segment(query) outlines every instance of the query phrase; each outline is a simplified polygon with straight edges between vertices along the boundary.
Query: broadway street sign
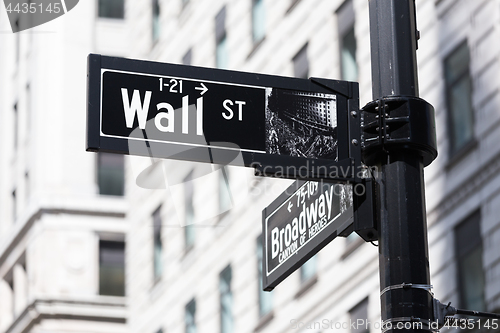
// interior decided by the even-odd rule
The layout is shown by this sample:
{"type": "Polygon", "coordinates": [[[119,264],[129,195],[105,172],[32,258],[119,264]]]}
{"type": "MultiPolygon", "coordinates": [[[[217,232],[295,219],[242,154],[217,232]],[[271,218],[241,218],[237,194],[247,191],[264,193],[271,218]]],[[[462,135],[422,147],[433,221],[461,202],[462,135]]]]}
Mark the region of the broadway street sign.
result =
{"type": "Polygon", "coordinates": [[[87,150],[225,164],[250,166],[256,168],[260,174],[289,178],[351,180],[356,176],[356,169],[360,162],[360,131],[358,111],[358,83],[312,78],[308,80],[179,65],[125,59],[90,54],[88,60],[87,150]]]}
{"type": "Polygon", "coordinates": [[[263,287],[265,291],[270,291],[332,240],[339,235],[346,236],[353,230],[354,217],[353,206],[353,192],[351,186],[320,182],[310,182],[296,181],[269,206],[263,210],[263,232],[264,236],[263,245],[263,287]]]}

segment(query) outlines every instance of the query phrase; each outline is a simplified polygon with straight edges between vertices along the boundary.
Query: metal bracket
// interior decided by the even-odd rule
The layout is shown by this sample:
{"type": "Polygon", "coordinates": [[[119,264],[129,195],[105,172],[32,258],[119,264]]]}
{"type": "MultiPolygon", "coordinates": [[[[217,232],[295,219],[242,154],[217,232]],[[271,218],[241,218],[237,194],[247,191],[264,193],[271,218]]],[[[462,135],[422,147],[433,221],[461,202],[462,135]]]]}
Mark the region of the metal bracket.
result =
{"type": "Polygon", "coordinates": [[[362,138],[362,151],[364,162],[368,165],[374,165],[380,160],[388,156],[408,149],[413,150],[422,156],[424,165],[429,165],[437,156],[436,129],[435,123],[434,108],[424,100],[416,97],[398,96],[389,96],[368,103],[362,110],[361,114],[362,138]]]}
{"type": "Polygon", "coordinates": [[[372,179],[368,178],[366,179],[362,179],[362,183],[354,185],[353,190],[360,184],[364,185],[364,194],[353,193],[354,209],[354,220],[353,229],[365,242],[370,242],[378,240],[378,232],[377,227],[378,216],[376,208],[377,188],[377,183],[372,179]]]}
{"type": "Polygon", "coordinates": [[[455,315],[457,313],[457,309],[451,306],[451,302],[446,305],[442,304],[440,301],[435,298],[433,298],[433,305],[434,319],[438,324],[438,328],[440,329],[444,326],[446,321],[446,317],[451,317],[455,315]]]}
{"type": "Polygon", "coordinates": [[[380,292],[380,296],[381,296],[385,293],[391,290],[400,289],[421,289],[425,290],[431,294],[432,297],[434,295],[433,294],[431,290],[433,287],[432,285],[419,284],[405,283],[401,283],[403,284],[389,286],[385,288],[380,292]]]}
{"type": "Polygon", "coordinates": [[[440,330],[445,324],[446,322],[446,317],[452,317],[455,315],[462,315],[480,317],[485,318],[500,319],[500,314],[494,313],[484,312],[469,310],[458,309],[452,306],[450,301],[447,305],[441,303],[440,301],[433,297],[433,305],[434,319],[437,323],[440,330]]]}

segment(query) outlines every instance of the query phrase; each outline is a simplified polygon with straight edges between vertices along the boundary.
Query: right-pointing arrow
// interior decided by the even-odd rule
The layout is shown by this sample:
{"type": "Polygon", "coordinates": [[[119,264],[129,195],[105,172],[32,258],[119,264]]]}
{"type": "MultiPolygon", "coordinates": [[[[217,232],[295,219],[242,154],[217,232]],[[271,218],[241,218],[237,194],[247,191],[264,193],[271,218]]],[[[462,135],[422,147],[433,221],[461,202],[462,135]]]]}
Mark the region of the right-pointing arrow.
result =
{"type": "Polygon", "coordinates": [[[201,90],[201,95],[204,95],[208,90],[208,88],[203,84],[205,83],[201,83],[201,87],[195,87],[196,90],[201,90]]]}

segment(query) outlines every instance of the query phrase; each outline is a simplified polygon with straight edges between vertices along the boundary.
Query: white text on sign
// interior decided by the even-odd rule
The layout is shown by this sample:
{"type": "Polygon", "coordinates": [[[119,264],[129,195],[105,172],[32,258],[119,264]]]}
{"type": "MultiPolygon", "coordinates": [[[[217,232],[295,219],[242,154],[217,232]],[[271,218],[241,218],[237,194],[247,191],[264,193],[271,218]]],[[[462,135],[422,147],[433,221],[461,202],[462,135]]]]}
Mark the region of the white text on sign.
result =
{"type": "Polygon", "coordinates": [[[299,199],[306,197],[302,190],[297,192],[297,202],[298,206],[302,205],[302,209],[298,217],[294,217],[291,222],[287,223],[283,228],[276,227],[271,230],[271,247],[272,259],[279,255],[279,263],[285,260],[302,246],[303,246],[307,239],[311,239],[326,226],[328,221],[332,218],[333,205],[332,204],[335,193],[333,185],[317,198],[307,207],[304,201],[299,199]],[[305,233],[309,230],[307,237],[305,233]]]}
{"type": "Polygon", "coordinates": [[[243,101],[237,101],[233,102],[232,100],[226,99],[223,103],[224,108],[228,111],[227,112],[223,112],[222,115],[226,120],[230,120],[234,117],[234,113],[230,106],[233,106],[234,104],[238,105],[238,120],[241,121],[243,120],[243,106],[247,103],[243,101]]]}
{"type": "MultiPolygon", "coordinates": [[[[136,114],[137,116],[140,129],[145,129],[147,120],[152,93],[151,91],[146,91],[144,101],[145,102],[141,103],[140,94],[138,90],[133,90],[132,101],[129,100],[128,91],[126,88],[121,88],[124,111],[126,120],[126,126],[131,129],[133,126],[136,114]]],[[[175,133],[175,115],[174,108],[171,104],[164,102],[156,104],[157,111],[164,110],[167,112],[160,112],[155,116],[154,123],[157,129],[162,132],[166,132],[175,133]],[[167,125],[163,124],[166,119],[167,125]]],[[[182,98],[182,134],[189,134],[189,119],[188,115],[189,111],[189,96],[187,95],[182,98]]],[[[196,102],[196,134],[201,136],[203,133],[203,97],[199,97],[196,102]]]]}
{"type": "MultiPolygon", "coordinates": [[[[130,101],[128,89],[121,87],[122,98],[126,124],[127,128],[133,128],[134,122],[137,114],[139,129],[145,129],[152,95],[152,91],[146,91],[144,97],[144,101],[141,101],[139,90],[133,90],[132,98],[130,101]]],[[[158,111],[163,110],[154,117],[154,123],[157,129],[162,132],[176,133],[174,108],[170,103],[162,102],[155,105],[158,111]]],[[[224,119],[229,120],[233,119],[236,113],[239,121],[243,121],[243,107],[247,103],[244,101],[234,101],[227,99],[221,104],[225,110],[220,113],[224,119]]],[[[189,134],[189,95],[182,96],[182,116],[181,134],[189,134]]],[[[196,135],[203,135],[203,97],[196,98],[196,135]]],[[[175,85],[182,93],[182,81],[174,81],[175,85]]],[[[205,85],[202,85],[202,94],[208,90],[205,85]]],[[[164,86],[163,81],[159,81],[164,86]]],[[[175,86],[171,85],[171,89],[175,86]]]]}

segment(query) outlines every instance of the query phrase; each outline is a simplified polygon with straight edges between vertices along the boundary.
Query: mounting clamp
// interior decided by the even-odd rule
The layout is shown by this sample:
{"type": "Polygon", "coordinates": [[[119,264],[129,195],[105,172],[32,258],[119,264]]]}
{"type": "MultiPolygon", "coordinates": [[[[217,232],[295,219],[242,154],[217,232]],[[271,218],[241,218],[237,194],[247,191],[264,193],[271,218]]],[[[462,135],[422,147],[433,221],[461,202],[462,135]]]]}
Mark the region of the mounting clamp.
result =
{"type": "Polygon", "coordinates": [[[384,289],[380,292],[380,296],[381,296],[385,293],[391,290],[400,289],[406,289],[404,290],[413,289],[422,289],[427,291],[433,296],[432,290],[433,286],[431,285],[420,284],[406,283],[401,283],[403,284],[389,286],[384,289]]]}
{"type": "Polygon", "coordinates": [[[375,165],[381,159],[385,159],[391,154],[396,154],[400,151],[412,150],[422,156],[424,166],[429,165],[437,156],[436,130],[433,106],[422,99],[416,97],[402,96],[389,96],[370,102],[361,111],[361,123],[362,133],[361,144],[364,163],[368,165],[375,165]]]}

